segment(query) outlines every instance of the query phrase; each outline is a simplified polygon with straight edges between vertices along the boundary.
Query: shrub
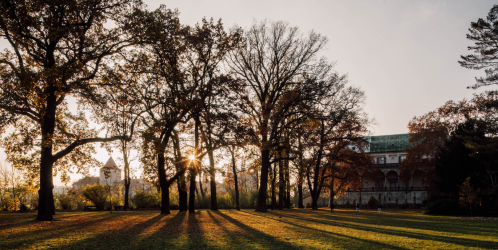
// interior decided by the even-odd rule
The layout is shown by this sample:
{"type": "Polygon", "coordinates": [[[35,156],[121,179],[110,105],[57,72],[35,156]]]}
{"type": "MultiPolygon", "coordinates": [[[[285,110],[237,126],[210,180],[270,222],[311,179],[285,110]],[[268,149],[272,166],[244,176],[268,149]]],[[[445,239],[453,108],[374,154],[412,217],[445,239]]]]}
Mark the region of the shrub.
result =
{"type": "Polygon", "coordinates": [[[425,214],[434,215],[455,215],[464,214],[464,210],[459,206],[459,201],[458,199],[446,198],[439,198],[441,199],[434,200],[428,203],[427,207],[425,211],[425,214]]]}
{"type": "Polygon", "coordinates": [[[0,211],[13,211],[16,209],[15,205],[14,198],[10,196],[10,195],[6,193],[2,193],[0,199],[0,211]]]}
{"type": "Polygon", "coordinates": [[[82,191],[84,197],[88,199],[90,201],[99,209],[104,209],[108,194],[108,189],[109,188],[104,185],[98,183],[93,185],[85,187],[82,191]]]}
{"type": "Polygon", "coordinates": [[[57,201],[58,205],[59,205],[60,209],[65,210],[72,210],[75,203],[74,197],[70,194],[69,193],[67,194],[56,194],[56,196],[54,197],[57,201]]]}
{"type": "Polygon", "coordinates": [[[241,209],[251,209],[256,208],[258,193],[258,191],[256,190],[251,190],[247,192],[242,192],[240,193],[239,204],[241,209]]]}
{"type": "Polygon", "coordinates": [[[195,201],[195,208],[198,209],[209,209],[210,207],[210,195],[205,195],[204,197],[197,195],[196,194],[195,201]]]}
{"type": "Polygon", "coordinates": [[[141,209],[148,208],[159,208],[161,199],[160,193],[156,192],[137,191],[133,197],[132,196],[131,200],[136,207],[141,209]]]}
{"type": "MultiPolygon", "coordinates": [[[[122,185],[118,184],[118,185],[111,186],[111,195],[108,196],[105,204],[105,208],[108,210],[110,210],[112,205],[112,207],[118,206],[122,206],[123,204],[123,200],[122,185]]],[[[109,189],[109,186],[106,187],[109,189]]]]}
{"type": "Polygon", "coordinates": [[[217,196],[218,208],[221,209],[230,209],[234,208],[234,204],[232,204],[232,197],[227,191],[227,193],[220,195],[217,196]]]}

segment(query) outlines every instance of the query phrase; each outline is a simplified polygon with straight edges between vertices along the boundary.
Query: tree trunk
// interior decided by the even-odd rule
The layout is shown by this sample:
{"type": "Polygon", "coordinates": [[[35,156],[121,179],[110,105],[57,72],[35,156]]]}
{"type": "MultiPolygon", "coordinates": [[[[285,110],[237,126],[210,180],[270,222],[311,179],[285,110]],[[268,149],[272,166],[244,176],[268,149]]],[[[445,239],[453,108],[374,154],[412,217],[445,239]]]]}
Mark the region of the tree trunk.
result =
{"type": "MultiPolygon", "coordinates": [[[[186,211],[188,210],[188,198],[187,187],[186,183],[185,172],[184,172],[178,177],[177,184],[179,196],[179,212],[186,211]]],[[[177,163],[175,164],[177,172],[184,171],[185,171],[186,158],[181,155],[181,153],[178,134],[176,131],[173,131],[173,143],[175,151],[175,155],[177,163]]]]}
{"type": "Polygon", "coordinates": [[[258,196],[256,212],[267,212],[266,206],[268,177],[268,171],[270,167],[270,160],[269,158],[270,152],[268,148],[264,148],[261,152],[261,158],[262,162],[261,169],[260,183],[258,196]]]}
{"type": "Polygon", "coordinates": [[[203,179],[203,173],[201,170],[199,173],[199,188],[201,195],[204,200],[205,196],[204,190],[202,185],[203,179]]]}
{"type": "Polygon", "coordinates": [[[304,208],[303,201],[303,195],[302,182],[298,182],[298,208],[304,208]]]}
{"type": "Polygon", "coordinates": [[[272,170],[271,173],[271,209],[272,210],[274,210],[275,209],[277,205],[276,204],[276,200],[275,185],[277,176],[276,175],[276,171],[277,167],[275,162],[272,170]]]}
{"type": "MultiPolygon", "coordinates": [[[[279,190],[278,197],[279,201],[278,202],[278,208],[279,210],[283,210],[284,206],[285,194],[285,186],[284,167],[284,162],[283,160],[279,160],[278,165],[278,171],[279,179],[278,186],[279,190]]],[[[283,157],[281,156],[285,156],[281,153],[279,153],[281,159],[283,157]]]]}
{"type": "Polygon", "coordinates": [[[129,178],[127,182],[125,178],[125,186],[124,184],[125,189],[124,206],[125,211],[129,209],[129,192],[130,184],[130,180],[129,178]]]}
{"type": "MultiPolygon", "coordinates": [[[[318,153],[317,159],[316,160],[314,173],[313,180],[313,187],[310,186],[310,191],[312,198],[312,210],[318,210],[318,199],[320,196],[319,178],[320,172],[321,159],[322,159],[324,147],[324,132],[325,128],[324,126],[324,122],[322,119],[321,123],[320,140],[320,147],[318,153]]],[[[322,171],[322,175],[323,177],[323,173],[322,171]]]]}
{"type": "Polygon", "coordinates": [[[289,163],[289,159],[285,160],[285,178],[286,194],[285,207],[288,209],[292,208],[291,207],[291,200],[290,195],[291,191],[290,184],[290,178],[289,163]]]}
{"type": "Polygon", "coordinates": [[[157,155],[158,161],[158,171],[159,183],[161,191],[161,214],[170,214],[169,205],[169,184],[168,186],[165,170],[165,158],[163,153],[161,153],[157,155]]]}
{"type": "Polygon", "coordinates": [[[186,184],[185,175],[183,175],[179,177],[177,184],[178,184],[179,198],[179,210],[180,212],[189,210],[188,209],[188,197],[187,188],[186,184]]]}
{"type": "Polygon", "coordinates": [[[190,185],[189,208],[189,213],[195,213],[195,198],[196,182],[195,177],[196,179],[197,169],[199,164],[200,163],[196,162],[198,156],[199,144],[199,131],[200,121],[198,115],[195,119],[194,137],[195,143],[194,155],[195,157],[194,166],[191,166],[190,177],[190,185]]]}
{"type": "Polygon", "coordinates": [[[208,149],[208,153],[210,168],[210,176],[211,204],[210,209],[214,211],[218,210],[217,199],[217,191],[215,173],[216,175],[215,167],[214,156],[212,150],[212,149],[209,145],[208,149]]]}
{"type": "Polygon", "coordinates": [[[235,196],[236,210],[240,211],[239,200],[239,194],[238,181],[236,168],[234,152],[234,149],[230,149],[230,151],[232,158],[232,168],[234,176],[235,192],[235,196]]]}
{"type": "Polygon", "coordinates": [[[318,210],[318,205],[319,193],[318,195],[314,194],[312,194],[312,210],[318,210]]]}
{"type": "Polygon", "coordinates": [[[125,190],[124,205],[124,209],[127,210],[129,209],[129,189],[131,182],[129,166],[128,159],[128,154],[126,153],[126,149],[127,148],[123,147],[123,151],[124,169],[124,184],[125,190]]]}
{"type": "Polygon", "coordinates": [[[301,141],[301,134],[298,138],[298,157],[299,162],[298,169],[298,208],[304,208],[303,201],[303,191],[302,186],[304,182],[304,176],[303,155],[303,145],[301,141]]]}
{"type": "Polygon", "coordinates": [[[190,173],[190,177],[189,198],[188,211],[191,213],[195,213],[195,200],[196,182],[195,177],[196,175],[195,170],[192,168],[191,167],[190,173]]]}
{"type": "Polygon", "coordinates": [[[53,137],[55,126],[56,98],[53,91],[48,91],[49,95],[47,98],[47,104],[41,125],[42,139],[41,137],[42,143],[40,161],[40,177],[39,202],[37,220],[44,221],[52,221],[55,213],[55,207],[53,193],[53,165],[54,163],[52,159],[53,137]]]}
{"type": "Polygon", "coordinates": [[[334,213],[334,199],[335,195],[334,188],[334,182],[335,180],[333,175],[331,178],[330,184],[330,188],[329,186],[330,191],[329,208],[330,208],[332,213],[334,213]]]}

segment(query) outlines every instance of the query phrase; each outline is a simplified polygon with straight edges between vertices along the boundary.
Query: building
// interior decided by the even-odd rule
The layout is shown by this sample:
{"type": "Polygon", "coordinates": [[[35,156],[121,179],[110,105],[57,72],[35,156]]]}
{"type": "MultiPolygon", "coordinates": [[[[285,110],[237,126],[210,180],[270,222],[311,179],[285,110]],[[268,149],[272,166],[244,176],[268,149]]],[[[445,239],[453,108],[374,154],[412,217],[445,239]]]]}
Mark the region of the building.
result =
{"type": "MultiPolygon", "coordinates": [[[[73,189],[82,189],[88,185],[93,185],[99,183],[105,185],[110,185],[112,186],[120,184],[123,186],[123,195],[124,193],[124,181],[121,177],[122,171],[117,165],[114,161],[112,157],[110,157],[104,166],[100,169],[98,177],[86,177],[79,180],[73,183],[73,189]]],[[[130,184],[130,196],[133,196],[138,190],[145,191],[150,191],[152,187],[149,183],[142,179],[131,179],[130,184]]]]}
{"type": "Polygon", "coordinates": [[[366,152],[370,154],[374,160],[377,176],[371,180],[363,179],[362,188],[358,190],[348,190],[344,196],[334,200],[334,205],[352,205],[358,203],[365,207],[368,203],[372,196],[386,207],[420,207],[427,199],[426,187],[422,181],[422,174],[416,173],[403,181],[400,177],[400,172],[399,167],[402,161],[406,159],[406,149],[409,145],[410,134],[398,134],[394,135],[370,136],[366,138],[369,142],[369,147],[366,152]]]}

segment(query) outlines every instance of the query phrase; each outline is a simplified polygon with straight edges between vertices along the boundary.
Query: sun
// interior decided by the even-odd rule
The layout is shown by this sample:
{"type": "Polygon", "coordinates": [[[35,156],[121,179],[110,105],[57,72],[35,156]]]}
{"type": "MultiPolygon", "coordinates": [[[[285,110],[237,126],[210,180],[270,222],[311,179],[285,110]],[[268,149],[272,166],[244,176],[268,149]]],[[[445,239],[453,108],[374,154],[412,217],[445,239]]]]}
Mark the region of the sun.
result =
{"type": "Polygon", "coordinates": [[[188,158],[191,160],[195,160],[195,155],[190,155],[188,158]]]}

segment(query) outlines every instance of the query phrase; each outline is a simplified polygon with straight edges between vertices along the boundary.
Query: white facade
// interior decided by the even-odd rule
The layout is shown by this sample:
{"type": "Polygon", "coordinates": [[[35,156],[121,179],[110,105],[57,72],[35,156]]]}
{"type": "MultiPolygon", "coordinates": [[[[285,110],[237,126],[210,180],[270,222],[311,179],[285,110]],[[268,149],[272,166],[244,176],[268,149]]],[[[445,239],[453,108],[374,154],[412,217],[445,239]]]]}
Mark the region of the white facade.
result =
{"type": "Polygon", "coordinates": [[[121,171],[117,166],[112,157],[110,157],[106,164],[100,170],[99,183],[112,186],[121,182],[121,171]]]}

